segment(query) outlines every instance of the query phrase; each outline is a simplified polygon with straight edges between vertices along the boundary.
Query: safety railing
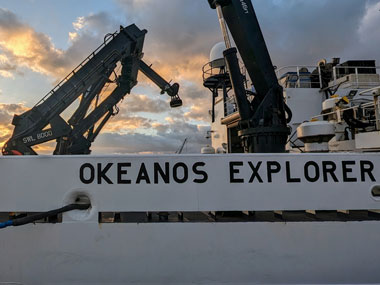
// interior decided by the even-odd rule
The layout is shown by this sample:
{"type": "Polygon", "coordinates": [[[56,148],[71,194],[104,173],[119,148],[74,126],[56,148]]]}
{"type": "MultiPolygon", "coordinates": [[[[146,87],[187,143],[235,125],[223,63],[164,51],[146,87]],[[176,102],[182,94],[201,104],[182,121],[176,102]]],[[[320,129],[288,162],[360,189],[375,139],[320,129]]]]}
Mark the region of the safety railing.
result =
{"type": "Polygon", "coordinates": [[[367,96],[373,97],[373,104],[375,112],[376,124],[376,130],[380,130],[380,99],[380,85],[363,91],[358,94],[361,96],[367,96]]]}
{"type": "Polygon", "coordinates": [[[305,65],[294,65],[296,66],[290,65],[292,66],[286,66],[276,69],[275,71],[280,84],[285,88],[322,88],[323,84],[322,83],[322,75],[321,68],[317,66],[305,65]]]}
{"type": "MultiPolygon", "coordinates": [[[[203,81],[205,81],[211,77],[218,75],[222,73],[228,73],[225,63],[224,59],[220,59],[212,62],[209,62],[202,67],[202,73],[203,81]]],[[[247,71],[243,63],[239,59],[239,63],[242,75],[247,79],[247,71]]]]}
{"type": "Polygon", "coordinates": [[[354,67],[348,66],[343,66],[339,65],[334,67],[333,68],[333,81],[332,87],[338,86],[343,83],[346,88],[352,87],[353,88],[367,89],[378,86],[380,83],[380,76],[379,78],[380,70],[380,66],[369,67],[355,66],[354,67]],[[348,76],[350,76],[347,81],[340,79],[348,76]]]}
{"type": "Polygon", "coordinates": [[[345,88],[351,88],[364,89],[377,86],[380,84],[380,67],[378,66],[373,67],[353,66],[346,66],[338,65],[333,67],[331,76],[327,79],[326,79],[326,75],[320,66],[302,65],[296,65],[292,66],[287,66],[276,69],[276,74],[280,84],[285,88],[317,88],[321,89],[325,87],[326,83],[324,80],[328,80],[329,87],[334,88],[340,85],[344,84],[345,88]]]}
{"type": "Polygon", "coordinates": [[[380,130],[380,99],[379,101],[380,93],[380,85],[372,88],[361,91],[358,95],[362,96],[351,100],[354,105],[350,107],[329,111],[331,112],[324,112],[323,114],[317,115],[312,118],[314,120],[324,120],[324,118],[329,116],[334,115],[339,122],[343,116],[344,112],[352,110],[355,118],[357,117],[356,113],[359,109],[362,113],[366,110],[374,110],[375,114],[375,120],[376,130],[380,130]]]}
{"type": "Polygon", "coordinates": [[[104,38],[104,40],[102,44],[97,48],[87,57],[77,66],[65,77],[48,93],[39,101],[34,105],[37,106],[41,104],[46,101],[46,99],[56,92],[57,90],[73,76],[74,76],[79,69],[80,69],[88,62],[105,46],[116,36],[120,33],[116,32],[112,34],[107,34],[104,38]]]}
{"type": "Polygon", "coordinates": [[[203,66],[202,69],[202,77],[203,81],[205,81],[209,78],[213,76],[222,73],[220,72],[224,72],[224,68],[223,68],[219,66],[215,66],[210,62],[209,62],[203,66]]]}
{"type": "Polygon", "coordinates": [[[368,103],[364,103],[350,107],[333,111],[324,113],[319,115],[313,116],[312,119],[313,120],[319,121],[320,120],[322,121],[324,117],[337,114],[336,118],[342,118],[343,111],[344,112],[351,110],[354,110],[355,112],[359,109],[363,110],[371,108],[373,109],[374,107],[374,103],[372,102],[366,102],[368,103]]]}
{"type": "Polygon", "coordinates": [[[235,113],[238,111],[237,104],[235,96],[231,96],[227,98],[224,103],[224,116],[226,117],[235,113]]]}

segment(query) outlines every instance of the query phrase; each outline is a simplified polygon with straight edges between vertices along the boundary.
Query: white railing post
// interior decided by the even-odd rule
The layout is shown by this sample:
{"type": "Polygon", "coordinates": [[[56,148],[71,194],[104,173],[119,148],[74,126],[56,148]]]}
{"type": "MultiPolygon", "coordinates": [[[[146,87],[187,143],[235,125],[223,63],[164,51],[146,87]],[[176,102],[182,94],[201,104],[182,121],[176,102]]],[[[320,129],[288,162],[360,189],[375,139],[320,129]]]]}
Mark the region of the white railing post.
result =
{"type": "Polygon", "coordinates": [[[376,127],[377,131],[380,131],[380,112],[379,99],[379,95],[376,95],[375,93],[374,98],[375,115],[376,119],[376,127]]]}
{"type": "Polygon", "coordinates": [[[356,81],[356,88],[359,88],[359,76],[358,69],[359,68],[355,67],[355,71],[356,81]]]}
{"type": "Polygon", "coordinates": [[[322,67],[318,66],[318,71],[319,79],[320,89],[324,88],[323,87],[322,80],[321,68],[322,67]]]}
{"type": "Polygon", "coordinates": [[[300,87],[300,77],[299,66],[297,66],[297,80],[296,85],[299,89],[300,87]]]}
{"type": "Polygon", "coordinates": [[[336,86],[337,82],[336,84],[337,79],[336,66],[334,66],[333,69],[333,74],[334,82],[334,86],[336,86]]]}

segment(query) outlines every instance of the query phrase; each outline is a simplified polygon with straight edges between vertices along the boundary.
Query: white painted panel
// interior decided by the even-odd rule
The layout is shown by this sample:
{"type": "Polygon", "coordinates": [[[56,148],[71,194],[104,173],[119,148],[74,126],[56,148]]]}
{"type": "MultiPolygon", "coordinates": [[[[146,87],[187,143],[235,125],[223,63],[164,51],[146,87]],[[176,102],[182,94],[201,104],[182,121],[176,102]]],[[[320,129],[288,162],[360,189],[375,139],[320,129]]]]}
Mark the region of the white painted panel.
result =
{"type": "Polygon", "coordinates": [[[65,196],[77,191],[89,193],[95,211],[165,211],[258,210],[293,210],[380,209],[380,202],[371,196],[372,187],[380,184],[380,153],[362,154],[347,154],[285,154],[191,155],[151,156],[90,156],[60,157],[47,156],[31,157],[1,157],[0,162],[0,178],[2,182],[0,194],[0,212],[15,211],[43,211],[59,207],[66,203],[65,196]],[[99,163],[103,169],[109,163],[113,164],[106,174],[114,184],[109,184],[102,179],[99,185],[96,180],[89,184],[85,184],[79,179],[80,167],[87,162],[96,168],[99,163]],[[167,161],[170,168],[170,183],[166,184],[161,179],[155,185],[153,174],[154,162],[163,166],[167,161]],[[186,165],[189,171],[188,179],[183,184],[173,181],[173,169],[177,163],[186,165]],[[131,184],[117,184],[117,163],[130,163],[132,167],[124,168],[129,172],[121,177],[131,180],[131,184]],[[339,182],[334,182],[331,175],[327,174],[327,183],[323,177],[323,165],[327,162],[336,164],[335,175],[339,182]],[[201,179],[203,175],[193,173],[192,166],[199,162],[204,163],[204,167],[198,167],[198,171],[207,172],[207,181],[195,184],[194,179],[201,179]],[[151,183],[142,180],[140,184],[136,184],[136,179],[143,163],[146,167],[151,183]],[[362,176],[360,169],[360,161],[373,164],[372,179],[367,172],[362,176]],[[272,182],[269,181],[268,168],[271,163],[278,163],[281,168],[278,173],[272,173],[272,182]],[[263,183],[257,177],[250,183],[252,172],[249,162],[254,166],[262,163],[258,171],[263,183]],[[314,162],[319,170],[319,178],[314,182],[309,182],[305,175],[305,169],[309,171],[309,176],[314,177],[314,162]],[[356,181],[343,182],[344,172],[342,163],[346,163],[346,178],[356,181]],[[299,178],[301,182],[289,182],[290,178],[299,178]],[[243,179],[241,183],[233,183],[234,179],[243,179]],[[231,168],[230,164],[235,162],[243,165],[236,165],[231,168]]]}
{"type": "Polygon", "coordinates": [[[376,131],[377,132],[368,132],[356,134],[355,139],[355,144],[357,149],[379,149],[380,147],[380,132],[376,131]]]}
{"type": "MultiPolygon", "coordinates": [[[[221,125],[221,121],[224,117],[224,103],[222,99],[215,104],[215,122],[211,124],[211,128],[212,134],[211,132],[212,140],[211,138],[212,144],[216,151],[219,148],[223,148],[223,144],[227,144],[228,142],[227,133],[227,129],[226,125],[221,125]]],[[[221,93],[219,96],[223,96],[221,93]]]]}
{"type": "Polygon", "coordinates": [[[200,223],[114,224],[106,224],[102,225],[83,223],[47,225],[41,224],[2,230],[0,236],[0,282],[18,282],[29,285],[52,284],[217,284],[295,284],[332,284],[379,283],[380,277],[378,267],[380,260],[380,229],[379,222],[368,222],[256,223],[200,223]]]}
{"type": "Polygon", "coordinates": [[[292,127],[300,124],[311,119],[311,117],[315,116],[320,114],[322,110],[322,103],[324,99],[324,93],[318,92],[321,90],[314,88],[285,88],[284,91],[284,95],[286,99],[286,103],[292,111],[293,117],[291,123],[292,127]]]}

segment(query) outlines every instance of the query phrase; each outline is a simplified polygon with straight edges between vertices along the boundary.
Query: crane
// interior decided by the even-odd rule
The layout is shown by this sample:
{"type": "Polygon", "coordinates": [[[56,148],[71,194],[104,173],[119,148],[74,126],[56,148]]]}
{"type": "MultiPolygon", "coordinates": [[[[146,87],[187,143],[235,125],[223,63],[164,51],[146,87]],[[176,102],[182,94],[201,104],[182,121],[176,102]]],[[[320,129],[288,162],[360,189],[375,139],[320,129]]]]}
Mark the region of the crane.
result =
{"type": "Polygon", "coordinates": [[[73,154],[89,154],[91,145],[111,117],[117,114],[118,110],[117,105],[132,89],[137,83],[137,75],[140,70],[161,89],[161,94],[165,93],[171,97],[170,106],[174,108],[182,105],[182,101],[178,95],[179,83],[170,84],[142,60],[143,54],[143,47],[146,30],[140,30],[135,24],[125,27],[120,26],[120,31],[115,33],[106,35],[104,42],[31,109],[20,115],[15,115],[12,122],[15,127],[12,136],[5,144],[2,151],[4,155],[37,155],[32,147],[55,139],[57,143],[54,151],[54,155],[73,154]],[[111,82],[110,77],[114,73],[116,88],[104,99],[100,101],[100,95],[105,86],[111,82]],[[62,118],[61,114],[79,98],[79,105],[67,121],[62,118]],[[121,64],[121,74],[117,75],[115,70],[121,64]]]}
{"type": "Polygon", "coordinates": [[[239,128],[238,134],[246,152],[270,153],[285,152],[285,147],[289,133],[289,129],[287,125],[291,118],[291,112],[284,102],[283,91],[277,80],[276,74],[256,15],[252,4],[250,0],[208,0],[209,4],[212,9],[216,9],[223,36],[225,41],[226,49],[223,53],[229,76],[230,83],[234,92],[240,117],[239,128]],[[245,66],[248,74],[255,88],[256,92],[254,98],[251,102],[247,100],[247,95],[237,56],[237,50],[238,50],[245,66]],[[237,48],[232,47],[228,32],[229,29],[237,48]]]}

